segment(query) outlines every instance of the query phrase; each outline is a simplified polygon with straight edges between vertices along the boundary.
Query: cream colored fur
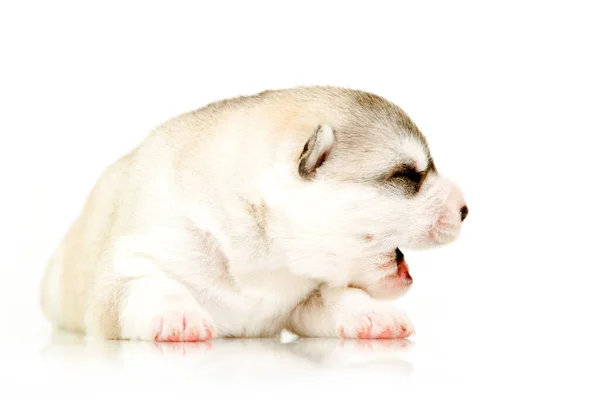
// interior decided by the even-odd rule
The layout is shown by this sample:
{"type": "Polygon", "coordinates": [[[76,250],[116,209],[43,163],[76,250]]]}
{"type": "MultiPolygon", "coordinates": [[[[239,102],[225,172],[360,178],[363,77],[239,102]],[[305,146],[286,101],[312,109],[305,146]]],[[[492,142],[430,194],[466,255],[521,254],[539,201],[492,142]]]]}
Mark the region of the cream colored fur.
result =
{"type": "Polygon", "coordinates": [[[276,335],[283,327],[305,336],[406,337],[414,331],[404,313],[379,300],[399,298],[411,285],[395,262],[395,248],[426,248],[451,242],[459,235],[461,224],[460,210],[465,202],[458,187],[436,172],[424,138],[410,119],[397,106],[372,94],[332,87],[306,87],[260,93],[216,103],[167,121],[131,152],[107,168],[98,181],[85,206],[50,261],[40,290],[43,313],[57,326],[103,338],[154,340],[206,340],[212,337],[248,337],[276,335]],[[412,193],[408,181],[392,177],[395,167],[408,164],[420,171],[432,166],[418,191],[412,193]]]}

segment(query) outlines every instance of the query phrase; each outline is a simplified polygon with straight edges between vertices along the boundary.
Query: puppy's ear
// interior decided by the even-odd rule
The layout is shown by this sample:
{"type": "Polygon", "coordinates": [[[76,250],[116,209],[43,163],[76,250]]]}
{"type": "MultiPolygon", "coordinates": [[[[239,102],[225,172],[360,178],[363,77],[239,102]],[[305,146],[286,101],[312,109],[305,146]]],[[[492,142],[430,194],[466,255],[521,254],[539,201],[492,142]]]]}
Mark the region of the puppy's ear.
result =
{"type": "Polygon", "coordinates": [[[324,163],[334,143],[334,133],[332,128],[328,125],[318,125],[314,132],[305,145],[303,150],[299,158],[298,171],[301,177],[307,178],[314,174],[317,169],[324,163]]]}

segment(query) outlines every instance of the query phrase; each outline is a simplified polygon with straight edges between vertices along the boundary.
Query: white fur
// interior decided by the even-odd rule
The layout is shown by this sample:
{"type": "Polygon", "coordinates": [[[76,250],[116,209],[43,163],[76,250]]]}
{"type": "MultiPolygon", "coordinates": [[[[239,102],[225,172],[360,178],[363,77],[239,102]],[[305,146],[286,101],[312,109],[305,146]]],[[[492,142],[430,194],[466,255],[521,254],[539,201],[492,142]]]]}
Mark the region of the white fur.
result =
{"type": "Polygon", "coordinates": [[[407,155],[409,159],[414,160],[417,171],[422,171],[426,169],[429,160],[428,159],[422,148],[422,144],[417,140],[411,137],[407,137],[402,144],[402,148],[403,154],[407,155]]]}
{"type": "Polygon", "coordinates": [[[170,335],[183,334],[191,337],[194,330],[200,339],[207,339],[214,331],[214,324],[211,317],[202,309],[189,291],[179,283],[161,274],[157,274],[130,281],[128,289],[130,293],[121,306],[121,327],[122,337],[126,339],[139,339],[143,340],[168,339],[170,335]]]}

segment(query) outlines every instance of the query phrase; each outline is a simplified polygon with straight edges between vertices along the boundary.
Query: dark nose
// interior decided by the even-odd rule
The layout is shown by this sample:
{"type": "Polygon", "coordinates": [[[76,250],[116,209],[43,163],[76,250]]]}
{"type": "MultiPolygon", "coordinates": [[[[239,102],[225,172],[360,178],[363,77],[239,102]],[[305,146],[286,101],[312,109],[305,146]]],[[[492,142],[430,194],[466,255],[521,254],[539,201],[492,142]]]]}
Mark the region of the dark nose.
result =
{"type": "Polygon", "coordinates": [[[466,205],[462,207],[460,211],[461,215],[461,221],[463,221],[465,220],[467,216],[469,211],[467,206],[466,205]]]}

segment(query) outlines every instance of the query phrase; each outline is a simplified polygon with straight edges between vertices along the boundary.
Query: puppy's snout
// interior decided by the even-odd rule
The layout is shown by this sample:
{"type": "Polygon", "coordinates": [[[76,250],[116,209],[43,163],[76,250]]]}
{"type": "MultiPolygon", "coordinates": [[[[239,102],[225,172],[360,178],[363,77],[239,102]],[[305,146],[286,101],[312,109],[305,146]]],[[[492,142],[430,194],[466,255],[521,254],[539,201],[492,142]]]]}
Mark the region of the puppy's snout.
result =
{"type": "Polygon", "coordinates": [[[467,206],[465,205],[460,209],[461,221],[463,221],[465,220],[467,216],[469,211],[467,206]]]}

